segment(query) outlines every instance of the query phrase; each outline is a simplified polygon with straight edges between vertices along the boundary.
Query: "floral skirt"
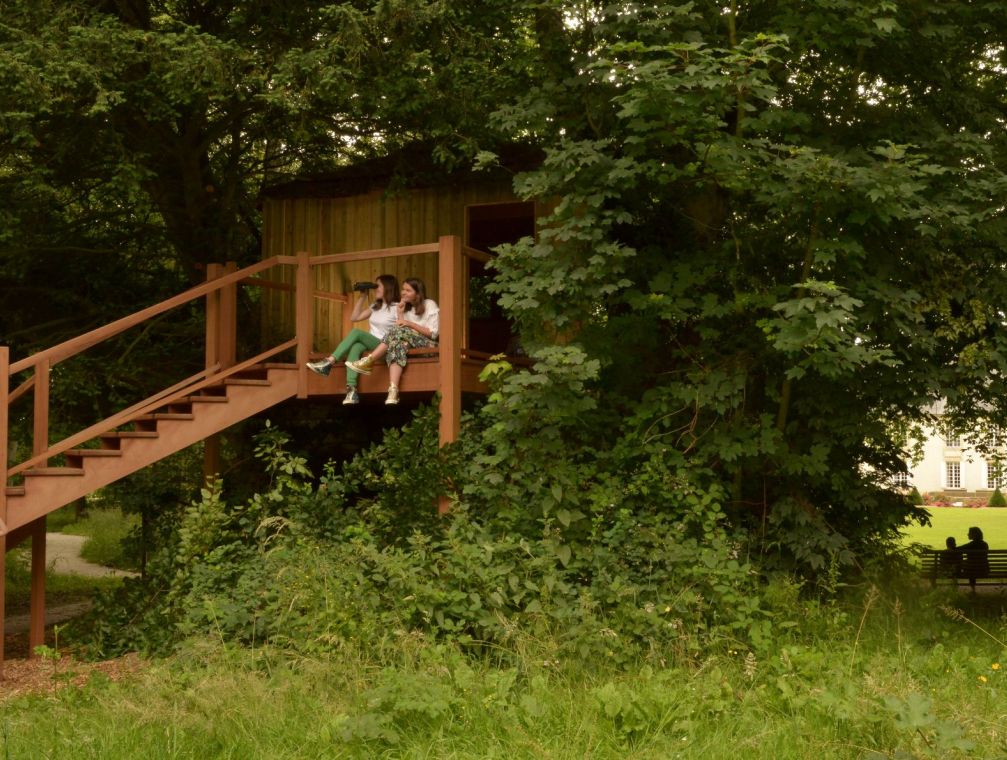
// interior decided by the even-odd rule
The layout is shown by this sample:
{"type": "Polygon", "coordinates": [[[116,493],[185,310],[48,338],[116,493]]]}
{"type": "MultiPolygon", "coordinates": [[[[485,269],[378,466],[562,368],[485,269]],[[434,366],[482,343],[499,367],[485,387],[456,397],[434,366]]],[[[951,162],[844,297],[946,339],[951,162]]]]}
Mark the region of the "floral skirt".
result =
{"type": "Polygon", "coordinates": [[[437,347],[437,342],[421,334],[409,327],[403,326],[396,326],[391,328],[382,340],[388,347],[385,357],[386,364],[390,365],[394,363],[404,367],[407,363],[407,351],[411,348],[437,347]]]}

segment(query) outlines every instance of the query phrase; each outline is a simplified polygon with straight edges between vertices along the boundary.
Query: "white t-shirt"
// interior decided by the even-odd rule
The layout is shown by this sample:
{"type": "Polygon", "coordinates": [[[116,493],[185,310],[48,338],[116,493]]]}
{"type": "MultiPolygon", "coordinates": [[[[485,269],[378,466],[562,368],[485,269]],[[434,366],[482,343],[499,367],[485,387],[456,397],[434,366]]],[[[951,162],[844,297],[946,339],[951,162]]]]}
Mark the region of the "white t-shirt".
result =
{"type": "Polygon", "coordinates": [[[439,334],[439,308],[436,302],[431,299],[424,299],[424,313],[418,316],[412,309],[408,309],[404,312],[403,317],[407,321],[415,323],[431,330],[431,339],[437,341],[439,334]]]}
{"type": "Polygon", "coordinates": [[[369,324],[369,332],[374,336],[380,340],[385,336],[389,329],[394,326],[397,320],[397,304],[394,303],[390,304],[386,303],[379,307],[372,304],[370,314],[368,318],[369,324]]]}

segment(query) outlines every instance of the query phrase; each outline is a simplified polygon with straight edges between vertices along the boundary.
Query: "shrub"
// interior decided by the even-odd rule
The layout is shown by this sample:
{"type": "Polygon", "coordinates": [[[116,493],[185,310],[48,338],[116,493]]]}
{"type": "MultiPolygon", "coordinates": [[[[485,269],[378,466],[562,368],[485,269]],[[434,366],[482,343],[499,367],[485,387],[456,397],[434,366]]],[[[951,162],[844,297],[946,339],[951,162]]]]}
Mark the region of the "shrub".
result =
{"type": "Polygon", "coordinates": [[[989,500],[988,506],[995,508],[1003,508],[1007,507],[1007,500],[998,487],[996,489],[989,500]]]}
{"type": "Polygon", "coordinates": [[[913,487],[909,495],[910,503],[916,506],[921,506],[925,503],[923,498],[915,485],[913,487]]]}
{"type": "Polygon", "coordinates": [[[436,519],[432,497],[409,500],[410,490],[395,494],[395,484],[435,481],[442,465],[436,447],[436,416],[422,410],[401,438],[435,443],[428,456],[390,456],[385,442],[351,462],[340,476],[330,472],[316,490],[303,460],[286,452],[284,434],[268,429],[256,449],[273,481],[268,491],[240,504],[229,503],[219,484],[209,486],[182,516],[175,540],[163,548],[143,585],[130,584],[119,600],[138,606],[135,630],[123,624],[131,615],[95,616],[96,641],[104,654],[128,647],[164,649],[185,636],[207,632],[252,644],[266,642],[312,653],[332,651],[353,642],[379,642],[414,634],[477,648],[513,650],[521,642],[539,641],[570,658],[599,657],[611,662],[647,657],[665,660],[695,657],[710,641],[743,640],[760,649],[769,645],[770,621],[755,590],[758,577],[727,524],[721,492],[681,475],[666,483],[643,462],[636,476],[622,481],[623,493],[599,486],[610,498],[582,499],[583,512],[555,506],[516,517],[510,510],[474,512],[460,502],[449,519],[436,519]],[[633,496],[660,503],[661,509],[639,510],[633,496]]]}

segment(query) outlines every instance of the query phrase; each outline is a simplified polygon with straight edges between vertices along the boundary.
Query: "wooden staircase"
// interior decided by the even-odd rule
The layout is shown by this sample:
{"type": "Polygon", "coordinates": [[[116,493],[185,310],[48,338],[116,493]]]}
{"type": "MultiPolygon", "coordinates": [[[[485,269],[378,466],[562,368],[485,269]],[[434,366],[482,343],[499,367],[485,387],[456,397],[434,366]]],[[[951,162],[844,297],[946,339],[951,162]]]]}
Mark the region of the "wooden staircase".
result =
{"type": "MultiPolygon", "coordinates": [[[[456,236],[443,236],[435,243],[370,251],[312,256],[303,252],[293,256],[275,256],[240,270],[233,264],[207,266],[207,283],[67,342],[12,362],[8,346],[0,346],[0,516],[0,557],[29,537],[32,545],[30,650],[44,642],[45,521],[48,513],[199,441],[211,441],[216,433],[288,399],[342,394],[346,369],[338,366],[327,379],[311,374],[305,365],[311,356],[315,299],[349,302],[349,296],[316,290],[314,268],[348,262],[436,254],[441,317],[439,347],[432,355],[412,363],[399,388],[405,393],[440,394],[440,443],[452,442],[458,435],[462,391],[486,392],[478,374],[489,356],[468,349],[464,315],[468,302],[468,260],[488,261],[488,254],[463,247],[456,236]],[[50,372],[54,365],[123,332],[197,299],[206,299],[205,369],[54,444],[49,440],[50,372]],[[243,361],[237,358],[237,289],[239,285],[281,289],[295,294],[295,336],[243,361]],[[9,407],[28,392],[34,394],[32,455],[19,463],[9,463],[9,407]],[[267,279],[274,270],[293,267],[293,275],[284,280],[267,279]],[[32,374],[15,388],[11,382],[28,371],[32,374]]],[[[387,380],[382,371],[361,378],[361,395],[383,394],[387,380]]],[[[0,571],[0,680],[3,676],[5,573],[0,571]]],[[[344,309],[344,330],[349,328],[348,309],[344,309]]],[[[446,512],[447,502],[442,499],[440,509],[446,512]]]]}
{"type": "Polygon", "coordinates": [[[149,413],[137,416],[123,428],[102,433],[86,448],[72,448],[64,452],[65,466],[39,467],[24,471],[24,486],[7,486],[7,532],[12,534],[37,519],[73,501],[208,437],[296,395],[298,374],[296,364],[271,364],[250,368],[236,377],[230,377],[195,394],[180,397],[149,413]]]}

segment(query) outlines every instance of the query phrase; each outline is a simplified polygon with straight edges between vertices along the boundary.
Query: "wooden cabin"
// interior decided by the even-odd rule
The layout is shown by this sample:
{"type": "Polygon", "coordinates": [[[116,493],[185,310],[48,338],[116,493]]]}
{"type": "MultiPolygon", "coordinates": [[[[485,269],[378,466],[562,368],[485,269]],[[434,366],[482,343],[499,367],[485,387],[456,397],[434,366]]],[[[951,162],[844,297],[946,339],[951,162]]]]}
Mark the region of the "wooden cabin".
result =
{"type": "MultiPolygon", "coordinates": [[[[459,172],[426,180],[422,174],[411,183],[396,179],[386,161],[373,166],[354,167],[331,177],[292,182],[269,189],[262,195],[263,257],[290,256],[306,250],[312,257],[422,246],[438,240],[442,236],[457,236],[467,254],[463,256],[463,346],[489,354],[505,352],[513,337],[501,313],[483,290],[491,275],[484,265],[492,248],[534,234],[541,209],[533,202],[522,202],[514,196],[510,172],[483,173],[459,172]],[[486,253],[485,259],[470,253],[486,253]]],[[[406,255],[362,257],[314,267],[312,274],[317,296],[313,316],[313,346],[322,352],[336,345],[348,328],[352,299],[332,297],[350,294],[354,282],[371,281],[380,274],[393,274],[401,281],[410,276],[423,280],[430,298],[442,302],[438,256],[435,252],[419,252],[406,255]]],[[[274,289],[263,294],[263,323],[285,335],[295,321],[290,290],[274,289]]]]}

